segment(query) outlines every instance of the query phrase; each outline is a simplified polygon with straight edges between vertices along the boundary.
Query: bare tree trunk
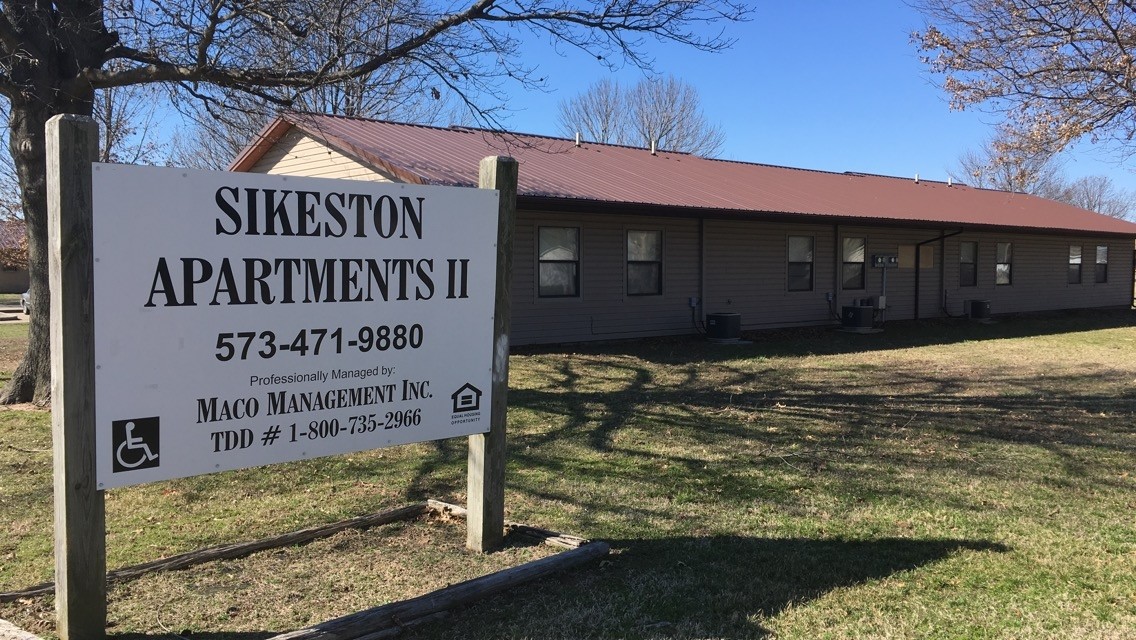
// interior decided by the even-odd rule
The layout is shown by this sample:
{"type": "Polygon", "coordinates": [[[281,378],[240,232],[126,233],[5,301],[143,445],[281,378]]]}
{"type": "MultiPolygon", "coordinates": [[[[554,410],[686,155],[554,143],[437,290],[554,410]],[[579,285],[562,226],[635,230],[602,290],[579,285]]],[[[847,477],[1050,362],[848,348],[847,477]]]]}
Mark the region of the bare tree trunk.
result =
{"type": "Polygon", "coordinates": [[[45,124],[53,112],[48,105],[31,101],[13,100],[11,104],[9,145],[22,192],[22,203],[28,238],[28,265],[30,280],[30,313],[27,351],[21,363],[0,395],[0,403],[7,404],[31,401],[45,405],[50,399],[51,385],[50,356],[50,329],[47,254],[47,216],[45,124]]]}
{"type": "MultiPolygon", "coordinates": [[[[28,242],[28,262],[31,313],[29,319],[28,342],[26,354],[8,384],[0,394],[0,405],[27,402],[46,404],[51,400],[50,309],[50,295],[48,281],[48,265],[46,155],[45,127],[48,120],[59,112],[90,116],[93,108],[93,89],[89,89],[59,98],[53,103],[30,97],[11,98],[9,146],[20,185],[28,242]]],[[[40,91],[39,95],[59,94],[55,91],[40,91]]]]}

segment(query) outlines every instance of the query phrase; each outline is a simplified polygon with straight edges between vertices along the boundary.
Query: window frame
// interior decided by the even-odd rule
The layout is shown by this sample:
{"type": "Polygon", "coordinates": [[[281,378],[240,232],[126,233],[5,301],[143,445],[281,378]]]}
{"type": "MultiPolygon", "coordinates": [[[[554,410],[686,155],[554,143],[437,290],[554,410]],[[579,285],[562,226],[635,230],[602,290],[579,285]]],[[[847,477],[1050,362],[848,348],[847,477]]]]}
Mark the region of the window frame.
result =
{"type": "Polygon", "coordinates": [[[847,236],[841,238],[840,248],[841,254],[841,290],[848,291],[861,291],[866,289],[867,242],[866,236],[847,236]],[[852,261],[848,260],[848,254],[847,245],[848,241],[857,241],[861,241],[861,259],[858,261],[852,261]],[[859,266],[859,285],[851,287],[847,286],[848,279],[847,274],[850,266],[859,266]]]}
{"type": "Polygon", "coordinates": [[[1094,284],[1108,284],[1109,245],[1096,245],[1096,249],[1094,267],[1094,284]],[[1102,254],[1103,249],[1103,261],[1101,260],[1102,254]]]}
{"type": "Polygon", "coordinates": [[[1083,245],[1076,245],[1070,244],[1068,247],[1068,259],[1067,284],[1072,285],[1078,285],[1083,283],[1083,245]]]}
{"type": "Polygon", "coordinates": [[[995,263],[995,286],[1013,286],[1013,242],[996,242],[995,263]],[[1006,282],[1001,282],[1001,268],[1005,266],[1006,282]],[[1006,260],[1002,261],[1002,248],[1006,247],[1006,260]]]}
{"type": "Polygon", "coordinates": [[[664,291],[664,280],[665,234],[663,229],[625,229],[625,276],[624,280],[625,288],[625,294],[630,297],[662,296],[664,291]],[[659,255],[657,260],[631,260],[631,237],[632,233],[657,234],[659,255]],[[631,291],[631,270],[632,265],[657,265],[658,279],[656,288],[652,291],[636,292],[631,291]]]}
{"type": "Polygon", "coordinates": [[[786,291],[791,292],[810,292],[815,290],[815,284],[816,240],[815,235],[794,235],[786,235],[786,291]],[[809,261],[791,261],[792,255],[791,245],[794,238],[808,239],[809,245],[809,261]],[[793,268],[796,264],[797,266],[804,265],[808,265],[808,288],[794,287],[793,268]]]}
{"type": "Polygon", "coordinates": [[[535,280],[537,297],[541,299],[553,300],[558,299],[577,299],[581,297],[581,273],[582,267],[581,226],[541,225],[537,227],[536,250],[537,267],[535,280]],[[541,232],[546,229],[573,230],[575,234],[575,260],[550,260],[542,259],[541,232]],[[575,267],[574,271],[573,286],[574,292],[570,294],[543,294],[542,271],[541,267],[545,264],[571,264],[575,267]]]}
{"type": "Polygon", "coordinates": [[[959,287],[977,287],[978,282],[979,246],[978,241],[960,241],[959,246],[959,287]],[[969,246],[973,247],[972,256],[972,261],[967,261],[963,260],[964,257],[963,246],[969,246]],[[970,274],[969,282],[964,281],[964,276],[963,265],[969,265],[970,269],[970,274]]]}

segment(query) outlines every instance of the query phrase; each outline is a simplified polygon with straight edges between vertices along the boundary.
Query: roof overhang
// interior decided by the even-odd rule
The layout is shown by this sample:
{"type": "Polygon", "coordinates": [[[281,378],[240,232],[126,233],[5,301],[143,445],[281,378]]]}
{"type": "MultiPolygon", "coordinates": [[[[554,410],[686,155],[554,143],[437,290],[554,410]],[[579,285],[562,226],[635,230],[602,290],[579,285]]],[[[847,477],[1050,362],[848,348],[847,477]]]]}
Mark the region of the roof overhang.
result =
{"type": "Polygon", "coordinates": [[[864,226],[881,226],[910,229],[978,231],[982,232],[1097,237],[1136,238],[1136,233],[1122,233],[1051,228],[1026,228],[1018,226],[976,223],[802,213],[680,207],[645,203],[630,203],[518,194],[517,201],[518,209],[533,213],[561,214],[565,213],[644,216],[682,218],[758,221],[801,224],[864,226]]]}

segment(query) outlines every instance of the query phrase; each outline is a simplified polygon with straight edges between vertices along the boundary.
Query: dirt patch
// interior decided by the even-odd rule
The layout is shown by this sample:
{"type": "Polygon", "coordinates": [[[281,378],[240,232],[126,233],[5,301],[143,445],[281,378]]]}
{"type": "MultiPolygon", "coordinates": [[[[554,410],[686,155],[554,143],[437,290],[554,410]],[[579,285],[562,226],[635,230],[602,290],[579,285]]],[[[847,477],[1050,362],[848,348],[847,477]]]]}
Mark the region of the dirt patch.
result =
{"type": "Polygon", "coordinates": [[[35,403],[27,402],[8,405],[0,405],[0,411],[25,411],[46,412],[50,412],[50,405],[42,405],[35,403]]]}

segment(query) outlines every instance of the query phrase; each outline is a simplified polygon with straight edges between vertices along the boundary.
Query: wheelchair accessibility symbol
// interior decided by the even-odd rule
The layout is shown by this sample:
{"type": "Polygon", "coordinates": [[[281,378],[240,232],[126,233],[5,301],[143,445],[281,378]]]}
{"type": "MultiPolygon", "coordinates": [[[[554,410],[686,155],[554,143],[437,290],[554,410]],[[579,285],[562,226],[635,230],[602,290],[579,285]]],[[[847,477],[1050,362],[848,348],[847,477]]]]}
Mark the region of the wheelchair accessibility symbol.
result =
{"type": "Polygon", "coordinates": [[[160,442],[159,437],[159,417],[151,417],[112,421],[113,472],[118,472],[158,467],[160,442]]]}

